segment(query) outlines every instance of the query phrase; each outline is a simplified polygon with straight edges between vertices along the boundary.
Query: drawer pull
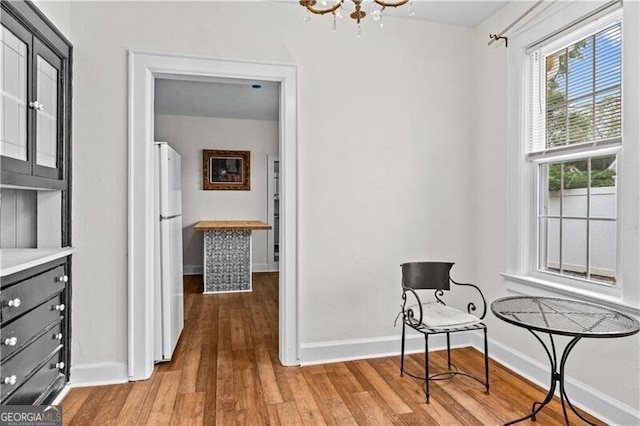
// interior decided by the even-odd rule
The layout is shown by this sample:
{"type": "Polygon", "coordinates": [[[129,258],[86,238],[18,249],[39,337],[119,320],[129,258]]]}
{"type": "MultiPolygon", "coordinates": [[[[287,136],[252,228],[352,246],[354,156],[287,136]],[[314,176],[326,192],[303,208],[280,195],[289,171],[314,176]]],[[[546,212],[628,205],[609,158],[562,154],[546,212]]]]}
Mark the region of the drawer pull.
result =
{"type": "Polygon", "coordinates": [[[61,312],[65,310],[65,305],[63,304],[58,304],[60,305],[55,305],[53,308],[54,310],[59,311],[61,312]]]}
{"type": "Polygon", "coordinates": [[[16,308],[20,306],[21,305],[21,301],[19,298],[15,298],[6,302],[6,304],[7,306],[16,308]]]}
{"type": "Polygon", "coordinates": [[[13,376],[6,377],[3,379],[3,383],[6,384],[11,385],[15,385],[17,381],[17,379],[16,375],[11,375],[13,376]]]}
{"type": "Polygon", "coordinates": [[[53,335],[53,339],[62,340],[63,338],[63,334],[61,333],[57,333],[53,335]]]}
{"type": "Polygon", "coordinates": [[[64,275],[57,278],[58,283],[59,282],[66,283],[69,281],[69,277],[66,275],[64,275]]]}
{"type": "Polygon", "coordinates": [[[65,363],[63,362],[57,362],[59,363],[55,363],[55,368],[60,369],[58,370],[63,370],[65,367],[65,363]]]}
{"type": "Polygon", "coordinates": [[[10,338],[6,338],[3,342],[4,345],[9,346],[16,346],[17,342],[17,338],[16,337],[12,337],[10,338]]]}

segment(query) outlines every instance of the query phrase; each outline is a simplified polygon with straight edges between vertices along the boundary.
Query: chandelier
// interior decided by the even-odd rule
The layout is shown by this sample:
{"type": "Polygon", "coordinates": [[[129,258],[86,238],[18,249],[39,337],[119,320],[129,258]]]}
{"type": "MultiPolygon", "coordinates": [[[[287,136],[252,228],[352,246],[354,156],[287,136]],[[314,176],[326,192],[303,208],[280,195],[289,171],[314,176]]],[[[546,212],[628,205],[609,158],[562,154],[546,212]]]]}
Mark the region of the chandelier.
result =
{"type": "MultiPolygon", "coordinates": [[[[342,19],[342,11],[345,0],[335,0],[334,5],[329,5],[326,0],[299,0],[300,5],[306,8],[308,12],[305,21],[311,20],[311,14],[322,15],[331,13],[333,16],[333,25],[334,31],[337,27],[337,19],[342,19]]],[[[381,0],[373,0],[373,6],[370,13],[374,21],[381,21],[382,17],[382,13],[385,8],[390,7],[395,8],[409,3],[409,15],[413,17],[414,13],[413,5],[410,0],[387,1],[381,0]]],[[[357,22],[356,36],[361,36],[361,20],[367,15],[362,6],[363,0],[350,0],[356,8],[349,16],[357,22]]],[[[384,25],[380,22],[380,28],[384,25]]]]}

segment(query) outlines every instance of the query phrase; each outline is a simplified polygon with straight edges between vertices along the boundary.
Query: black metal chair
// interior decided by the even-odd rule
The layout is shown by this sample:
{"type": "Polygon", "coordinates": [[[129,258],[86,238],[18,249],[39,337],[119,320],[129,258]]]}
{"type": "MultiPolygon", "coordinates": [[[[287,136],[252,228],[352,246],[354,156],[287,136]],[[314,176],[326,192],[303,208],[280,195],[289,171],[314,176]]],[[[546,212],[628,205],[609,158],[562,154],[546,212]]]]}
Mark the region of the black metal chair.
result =
{"type": "Polygon", "coordinates": [[[425,381],[426,402],[429,403],[430,394],[428,381],[448,379],[456,375],[461,375],[469,377],[484,385],[489,393],[489,369],[487,339],[487,327],[482,321],[487,313],[487,306],[484,296],[478,287],[474,285],[455,282],[450,276],[450,271],[454,263],[444,262],[409,262],[401,265],[402,271],[402,316],[403,320],[402,333],[400,375],[404,375],[405,330],[407,326],[414,330],[423,334],[425,338],[425,378],[406,372],[411,376],[425,381]],[[450,333],[473,330],[484,330],[484,350],[485,378],[484,382],[478,377],[459,371],[451,361],[450,333]],[[448,371],[430,375],[429,364],[429,335],[446,334],[448,367],[448,371]],[[451,283],[457,286],[475,289],[478,294],[474,296],[478,303],[482,303],[482,308],[478,315],[473,315],[477,310],[476,304],[472,301],[467,304],[467,312],[447,306],[444,301],[445,292],[451,291],[451,283]],[[434,290],[431,295],[420,290],[434,290]]]}

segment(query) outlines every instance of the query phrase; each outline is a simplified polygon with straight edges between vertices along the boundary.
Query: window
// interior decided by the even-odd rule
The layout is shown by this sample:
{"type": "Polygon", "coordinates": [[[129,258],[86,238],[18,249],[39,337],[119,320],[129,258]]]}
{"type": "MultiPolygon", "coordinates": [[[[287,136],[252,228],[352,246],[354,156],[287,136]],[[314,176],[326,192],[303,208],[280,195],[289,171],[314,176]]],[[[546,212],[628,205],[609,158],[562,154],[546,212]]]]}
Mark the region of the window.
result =
{"type": "Polygon", "coordinates": [[[618,200],[616,186],[619,149],[622,143],[621,55],[622,51],[622,17],[619,11],[591,24],[575,30],[555,41],[529,50],[530,81],[528,94],[529,122],[527,161],[532,162],[537,190],[535,207],[535,270],[606,285],[617,285],[617,226],[616,211],[618,200]]]}
{"type": "Polygon", "coordinates": [[[640,33],[640,3],[595,2],[556,3],[543,13],[552,18],[540,17],[509,40],[508,56],[507,231],[505,282],[509,290],[526,294],[568,297],[608,304],[636,314],[640,313],[640,203],[640,101],[640,33]]]}

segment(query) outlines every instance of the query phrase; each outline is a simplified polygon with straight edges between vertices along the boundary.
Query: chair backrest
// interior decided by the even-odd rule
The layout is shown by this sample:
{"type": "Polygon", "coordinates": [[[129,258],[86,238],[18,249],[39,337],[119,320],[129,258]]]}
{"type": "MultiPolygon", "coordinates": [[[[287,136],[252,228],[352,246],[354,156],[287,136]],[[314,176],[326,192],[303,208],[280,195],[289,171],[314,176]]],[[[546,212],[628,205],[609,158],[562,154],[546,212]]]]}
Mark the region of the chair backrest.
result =
{"type": "Polygon", "coordinates": [[[450,278],[449,273],[454,263],[448,262],[408,262],[400,265],[402,269],[402,286],[416,290],[421,289],[450,290],[450,278]]]}

